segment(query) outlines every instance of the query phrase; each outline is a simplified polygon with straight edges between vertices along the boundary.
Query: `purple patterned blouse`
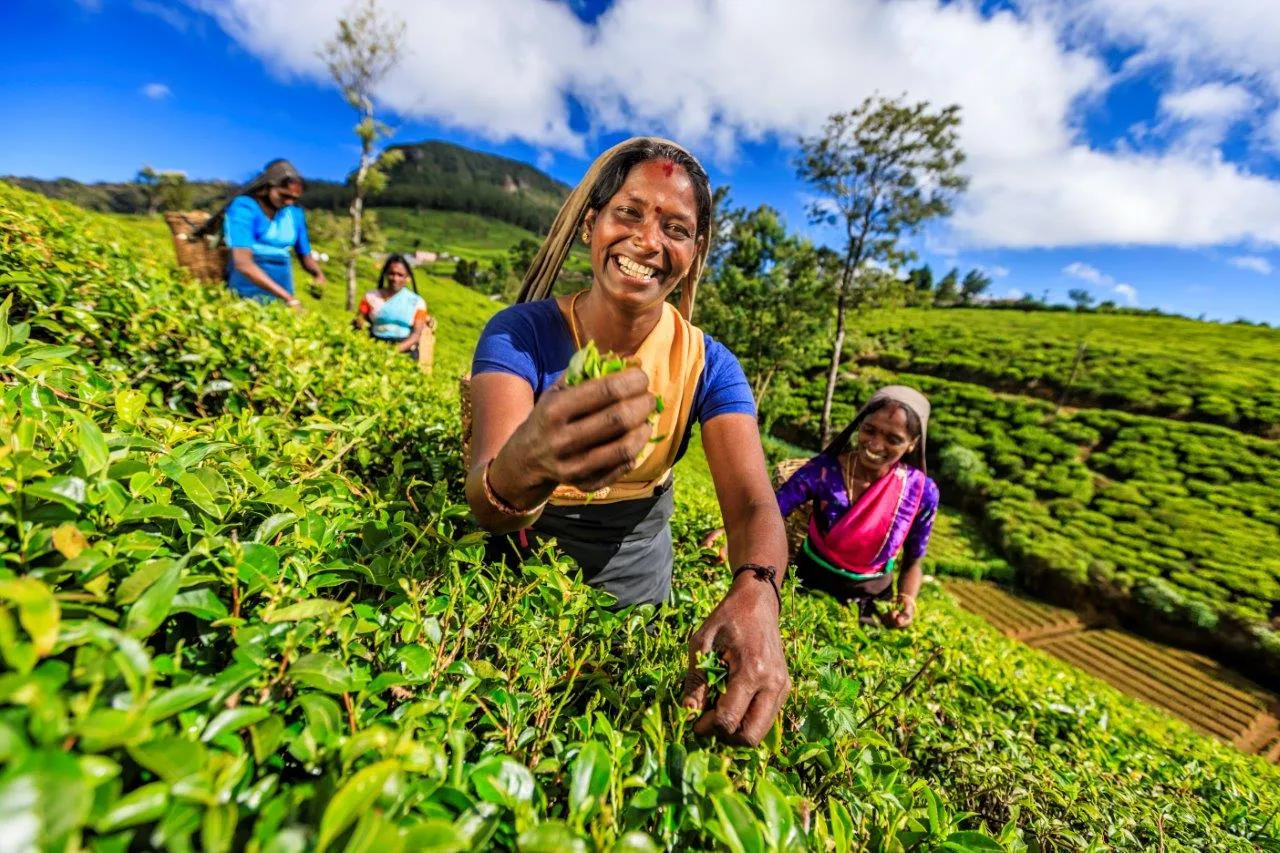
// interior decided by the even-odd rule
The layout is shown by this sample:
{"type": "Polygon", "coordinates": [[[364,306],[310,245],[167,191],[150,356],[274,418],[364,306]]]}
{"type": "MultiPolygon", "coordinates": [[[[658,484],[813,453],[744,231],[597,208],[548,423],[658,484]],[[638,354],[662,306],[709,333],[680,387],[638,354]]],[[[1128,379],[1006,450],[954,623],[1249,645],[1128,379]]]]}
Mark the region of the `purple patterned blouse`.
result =
{"type": "MultiPolygon", "coordinates": [[[[825,533],[851,508],[850,499],[838,458],[821,453],[798,469],[776,493],[782,515],[787,516],[807,501],[812,501],[818,528],[825,533]]],[[[904,568],[925,555],[939,503],[939,493],[936,483],[916,468],[908,466],[907,492],[894,521],[884,557],[892,556],[902,547],[904,568]]]]}

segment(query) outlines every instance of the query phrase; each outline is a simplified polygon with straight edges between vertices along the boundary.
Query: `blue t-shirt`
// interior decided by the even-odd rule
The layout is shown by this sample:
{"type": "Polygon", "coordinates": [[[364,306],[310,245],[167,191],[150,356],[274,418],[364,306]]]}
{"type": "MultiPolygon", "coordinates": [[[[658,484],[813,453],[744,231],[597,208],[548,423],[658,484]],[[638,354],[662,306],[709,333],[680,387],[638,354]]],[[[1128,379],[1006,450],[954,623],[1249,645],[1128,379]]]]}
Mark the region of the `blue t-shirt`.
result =
{"type": "MultiPolygon", "coordinates": [[[[535,401],[562,376],[576,348],[569,327],[554,298],[510,306],[492,317],[481,334],[473,359],[472,375],[495,372],[512,374],[526,380],[533,390],[535,401]]],[[[704,367],[696,391],[690,415],[689,427],[681,441],[677,459],[685,453],[693,423],[703,424],[720,415],[734,413],[755,415],[755,405],[750,386],[737,359],[727,347],[704,333],[705,341],[704,367]]]]}
{"type": "Polygon", "coordinates": [[[242,195],[235,198],[227,208],[224,223],[225,240],[230,249],[251,249],[255,258],[278,259],[288,259],[291,251],[295,248],[300,256],[308,255],[311,251],[303,210],[295,204],[279,209],[274,218],[268,219],[257,199],[242,195]]]}

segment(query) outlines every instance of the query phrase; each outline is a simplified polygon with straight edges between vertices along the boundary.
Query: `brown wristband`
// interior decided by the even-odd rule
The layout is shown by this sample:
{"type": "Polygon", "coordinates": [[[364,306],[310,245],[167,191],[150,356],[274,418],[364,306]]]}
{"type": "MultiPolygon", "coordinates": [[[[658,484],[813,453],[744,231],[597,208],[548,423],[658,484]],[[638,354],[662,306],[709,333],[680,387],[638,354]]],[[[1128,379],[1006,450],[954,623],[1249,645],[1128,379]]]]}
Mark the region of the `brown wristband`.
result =
{"type": "Polygon", "coordinates": [[[485,466],[482,476],[482,487],[485,496],[490,505],[503,515],[509,517],[525,517],[539,512],[546,504],[545,500],[539,504],[529,509],[522,510],[514,506],[497,494],[492,485],[490,478],[490,469],[493,463],[492,458],[485,466]]]}
{"type": "Polygon", "coordinates": [[[741,574],[748,571],[752,572],[757,580],[765,581],[769,583],[776,595],[780,613],[782,608],[781,594],[777,579],[777,570],[772,567],[747,562],[734,571],[733,576],[735,580],[741,574]]]}

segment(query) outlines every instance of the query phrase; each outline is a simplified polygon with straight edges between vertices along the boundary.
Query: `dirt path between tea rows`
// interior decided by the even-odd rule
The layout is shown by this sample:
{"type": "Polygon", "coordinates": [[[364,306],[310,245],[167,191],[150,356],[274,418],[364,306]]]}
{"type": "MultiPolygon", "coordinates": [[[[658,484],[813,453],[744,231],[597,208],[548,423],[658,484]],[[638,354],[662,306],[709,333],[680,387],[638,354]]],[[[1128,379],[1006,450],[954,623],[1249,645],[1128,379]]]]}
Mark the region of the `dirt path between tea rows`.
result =
{"type": "Polygon", "coordinates": [[[1135,697],[1180,718],[1198,730],[1252,754],[1280,764],[1280,697],[1205,657],[1147,640],[1119,629],[1088,627],[1073,611],[1051,606],[988,582],[948,579],[943,584],[965,608],[983,617],[1008,636],[1049,653],[1135,697]]]}

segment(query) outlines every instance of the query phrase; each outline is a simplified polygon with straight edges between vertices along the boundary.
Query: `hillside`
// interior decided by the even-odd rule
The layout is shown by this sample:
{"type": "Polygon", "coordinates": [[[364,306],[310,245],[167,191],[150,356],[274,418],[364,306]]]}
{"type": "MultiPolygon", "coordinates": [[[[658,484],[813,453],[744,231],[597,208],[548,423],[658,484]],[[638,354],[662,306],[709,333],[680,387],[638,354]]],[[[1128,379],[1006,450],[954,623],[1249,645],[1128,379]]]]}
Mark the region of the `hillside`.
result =
{"type": "MultiPolygon", "coordinates": [[[[404,153],[404,160],[390,171],[387,191],[366,201],[369,207],[406,208],[419,212],[431,210],[476,214],[540,234],[546,231],[570,189],[529,164],[440,141],[427,141],[390,147],[404,153]]],[[[147,201],[139,185],[129,182],[102,182],[86,184],[68,178],[46,179],[13,176],[0,178],[22,188],[97,211],[132,214],[147,212],[147,201]]],[[[345,181],[331,181],[309,176],[304,206],[345,212],[350,203],[350,192],[345,181]]],[[[223,201],[236,185],[225,181],[190,181],[193,208],[208,209],[223,201]]]]}
{"type": "MultiPolygon", "coordinates": [[[[692,737],[669,692],[686,663],[685,636],[724,588],[726,573],[696,545],[714,498],[692,478],[679,479],[677,602],[665,612],[613,611],[554,555],[517,573],[483,563],[461,503],[454,376],[443,368],[431,380],[324,310],[301,316],[235,299],[180,277],[149,223],[94,216],[0,186],[0,428],[15,438],[2,456],[0,623],[6,635],[0,684],[0,797],[6,842],[21,849],[295,849],[752,850],[824,849],[1014,851],[1101,847],[1125,850],[1279,849],[1280,770],[1214,742],[1035,651],[1004,638],[931,584],[911,632],[865,631],[826,599],[787,592],[782,623],[795,688],[784,717],[761,749],[726,748],[692,737]]],[[[441,351],[456,364],[470,348],[481,303],[449,281],[425,280],[442,321],[441,351]]]]}
{"type": "MultiPolygon", "coordinates": [[[[367,201],[370,206],[384,208],[430,209],[475,214],[498,220],[537,233],[545,232],[570,189],[529,164],[440,141],[390,146],[404,155],[403,160],[388,171],[388,187],[381,193],[367,201]]],[[[343,184],[323,183],[309,188],[305,204],[311,207],[345,210],[349,203],[349,192],[343,184]]]]}

